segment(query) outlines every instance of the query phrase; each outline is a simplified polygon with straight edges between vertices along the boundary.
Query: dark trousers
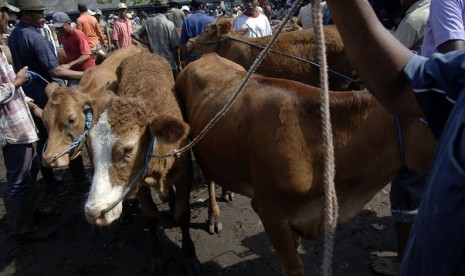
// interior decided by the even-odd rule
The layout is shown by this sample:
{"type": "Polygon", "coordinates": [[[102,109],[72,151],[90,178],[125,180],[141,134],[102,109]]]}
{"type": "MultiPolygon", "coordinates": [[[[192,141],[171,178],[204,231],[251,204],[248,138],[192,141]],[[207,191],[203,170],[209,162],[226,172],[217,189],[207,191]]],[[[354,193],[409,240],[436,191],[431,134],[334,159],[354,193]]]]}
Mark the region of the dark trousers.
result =
{"type": "Polygon", "coordinates": [[[40,165],[38,157],[34,149],[32,144],[17,144],[15,145],[7,145],[3,147],[3,152],[4,162],[7,173],[6,172],[7,184],[7,190],[4,196],[9,199],[14,199],[22,197],[28,194],[31,181],[35,181],[39,170],[40,165]]]}

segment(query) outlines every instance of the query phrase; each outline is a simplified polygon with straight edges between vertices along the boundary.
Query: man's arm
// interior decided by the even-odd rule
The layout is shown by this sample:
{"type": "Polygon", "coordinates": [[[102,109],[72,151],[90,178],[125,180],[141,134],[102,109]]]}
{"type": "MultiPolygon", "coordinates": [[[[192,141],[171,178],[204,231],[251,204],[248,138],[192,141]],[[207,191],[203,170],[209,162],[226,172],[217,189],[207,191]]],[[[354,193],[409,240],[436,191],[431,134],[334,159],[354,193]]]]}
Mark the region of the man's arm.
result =
{"type": "Polygon", "coordinates": [[[80,57],[75,60],[70,62],[66,64],[61,65],[67,69],[70,69],[75,65],[81,64],[85,62],[91,58],[90,55],[86,54],[82,54],[80,57]]]}
{"type": "Polygon", "coordinates": [[[371,93],[375,96],[386,109],[395,114],[409,115],[419,117],[423,116],[422,111],[417,102],[414,94],[403,73],[403,69],[406,64],[413,54],[410,50],[403,46],[389,31],[385,29],[376,16],[370,4],[365,0],[328,0],[327,2],[344,43],[345,49],[354,68],[361,77],[371,93]]]}
{"type": "Polygon", "coordinates": [[[449,52],[463,48],[465,48],[465,41],[457,39],[458,40],[450,40],[445,42],[437,47],[438,52],[442,53],[446,53],[449,52]]]}
{"type": "Polygon", "coordinates": [[[76,71],[68,69],[62,66],[58,66],[58,67],[48,71],[51,76],[55,78],[68,79],[81,79],[82,76],[84,72],[80,71],[76,71]]]}

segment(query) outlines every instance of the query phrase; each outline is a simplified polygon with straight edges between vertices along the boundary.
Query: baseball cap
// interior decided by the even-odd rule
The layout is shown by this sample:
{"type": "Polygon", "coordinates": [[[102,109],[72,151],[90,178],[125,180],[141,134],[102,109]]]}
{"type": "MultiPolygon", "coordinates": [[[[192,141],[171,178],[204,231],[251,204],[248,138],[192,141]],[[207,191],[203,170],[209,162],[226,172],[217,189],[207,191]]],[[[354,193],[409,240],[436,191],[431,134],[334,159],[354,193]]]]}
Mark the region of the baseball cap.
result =
{"type": "Polygon", "coordinates": [[[96,9],[98,10],[95,10],[95,14],[98,15],[103,15],[102,11],[100,9],[96,9]]]}
{"type": "Polygon", "coordinates": [[[69,22],[71,21],[69,17],[66,13],[62,12],[58,12],[53,14],[52,19],[53,25],[58,28],[59,28],[63,27],[64,23],[69,22]]]}
{"type": "Polygon", "coordinates": [[[187,6],[185,5],[181,7],[181,10],[184,11],[190,12],[190,8],[187,6]]]}

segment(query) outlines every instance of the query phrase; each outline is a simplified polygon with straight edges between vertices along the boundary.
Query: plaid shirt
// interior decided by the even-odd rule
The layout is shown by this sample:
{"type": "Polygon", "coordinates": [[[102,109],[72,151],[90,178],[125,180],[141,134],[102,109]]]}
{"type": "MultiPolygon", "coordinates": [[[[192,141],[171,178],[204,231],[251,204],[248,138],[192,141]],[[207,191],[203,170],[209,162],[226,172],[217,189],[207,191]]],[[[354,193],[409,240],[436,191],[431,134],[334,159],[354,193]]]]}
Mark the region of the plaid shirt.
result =
{"type": "Polygon", "coordinates": [[[0,142],[2,147],[8,144],[27,144],[32,143],[38,140],[36,128],[29,110],[27,106],[27,102],[25,94],[21,87],[16,90],[13,84],[12,84],[15,78],[15,73],[9,65],[4,54],[0,47],[0,77],[1,81],[0,86],[0,142]]]}

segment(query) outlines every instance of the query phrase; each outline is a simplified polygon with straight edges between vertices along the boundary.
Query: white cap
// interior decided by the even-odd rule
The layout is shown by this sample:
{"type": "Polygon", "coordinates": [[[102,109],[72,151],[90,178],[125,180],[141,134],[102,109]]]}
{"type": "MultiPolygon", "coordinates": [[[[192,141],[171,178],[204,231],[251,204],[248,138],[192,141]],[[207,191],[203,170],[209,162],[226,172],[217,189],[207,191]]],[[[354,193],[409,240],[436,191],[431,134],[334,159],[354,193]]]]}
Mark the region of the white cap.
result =
{"type": "Polygon", "coordinates": [[[132,19],[132,14],[130,13],[126,13],[126,18],[128,19],[132,19]]]}
{"type": "Polygon", "coordinates": [[[117,10],[123,9],[127,9],[127,7],[125,3],[119,3],[117,6],[117,10]]]}
{"type": "Polygon", "coordinates": [[[94,14],[95,16],[95,12],[91,11],[93,10],[88,9],[87,11],[89,15],[93,16],[94,14]]]}
{"type": "Polygon", "coordinates": [[[187,6],[185,5],[181,7],[182,12],[183,11],[187,11],[190,12],[190,8],[187,6]]]}

